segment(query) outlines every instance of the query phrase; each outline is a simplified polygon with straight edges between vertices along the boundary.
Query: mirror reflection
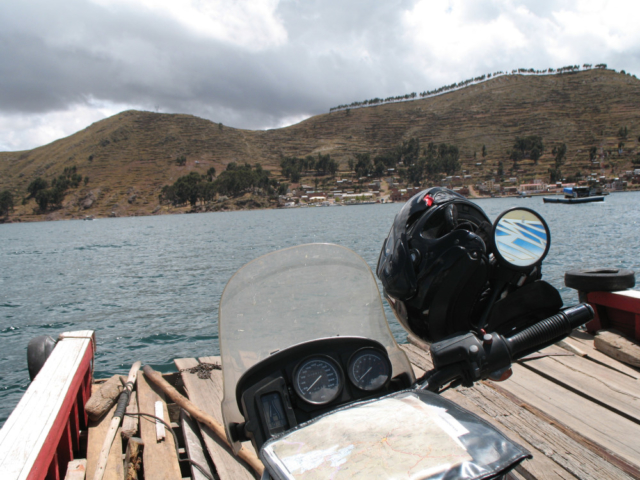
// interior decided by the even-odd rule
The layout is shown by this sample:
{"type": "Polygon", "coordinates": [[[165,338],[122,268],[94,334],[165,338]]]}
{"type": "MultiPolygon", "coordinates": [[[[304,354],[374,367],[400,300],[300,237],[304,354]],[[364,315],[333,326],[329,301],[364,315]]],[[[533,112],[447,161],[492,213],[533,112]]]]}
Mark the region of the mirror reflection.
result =
{"type": "Polygon", "coordinates": [[[514,209],[503,214],[496,224],[494,232],[494,240],[497,252],[509,264],[519,267],[528,267],[540,262],[544,257],[548,249],[549,234],[548,229],[542,218],[532,211],[523,209],[514,209]]]}

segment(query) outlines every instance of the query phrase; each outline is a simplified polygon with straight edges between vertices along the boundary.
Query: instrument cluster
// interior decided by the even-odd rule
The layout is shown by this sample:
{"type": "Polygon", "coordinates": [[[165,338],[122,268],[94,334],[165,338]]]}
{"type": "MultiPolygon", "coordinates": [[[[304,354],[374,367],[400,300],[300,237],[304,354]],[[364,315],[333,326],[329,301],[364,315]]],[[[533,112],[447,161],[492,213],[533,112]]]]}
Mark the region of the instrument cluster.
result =
{"type": "Polygon", "coordinates": [[[358,337],[332,337],[297,345],[275,353],[247,371],[239,381],[236,390],[237,403],[246,421],[237,437],[252,439],[257,449],[271,436],[285,431],[326,412],[355,401],[381,396],[411,386],[411,379],[402,377],[393,378],[392,364],[384,346],[374,340],[358,337]]]}
{"type": "MultiPolygon", "coordinates": [[[[313,405],[325,405],[335,400],[341,392],[345,383],[345,375],[340,365],[329,356],[321,355],[312,355],[300,361],[294,369],[293,378],[293,387],[297,395],[304,401],[313,405]]],[[[384,386],[390,378],[391,372],[391,364],[386,354],[374,348],[366,347],[355,352],[348,361],[347,368],[347,377],[353,386],[364,392],[373,392],[384,386]]]]}

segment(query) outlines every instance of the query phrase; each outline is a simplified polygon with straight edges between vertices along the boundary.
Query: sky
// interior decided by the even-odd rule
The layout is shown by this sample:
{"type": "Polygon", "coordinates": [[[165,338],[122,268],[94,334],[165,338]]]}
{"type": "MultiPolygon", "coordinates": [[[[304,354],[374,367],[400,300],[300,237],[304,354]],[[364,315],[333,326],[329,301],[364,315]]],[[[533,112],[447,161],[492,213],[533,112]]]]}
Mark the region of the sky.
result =
{"type": "Polygon", "coordinates": [[[0,152],[31,149],[72,134],[104,118],[128,109],[191,114],[242,129],[271,129],[293,124],[343,103],[429,90],[487,73],[523,68],[545,69],[573,65],[606,63],[610,68],[640,75],[640,3],[627,0],[386,0],[382,1],[348,0],[4,0],[0,2],[0,152]]]}

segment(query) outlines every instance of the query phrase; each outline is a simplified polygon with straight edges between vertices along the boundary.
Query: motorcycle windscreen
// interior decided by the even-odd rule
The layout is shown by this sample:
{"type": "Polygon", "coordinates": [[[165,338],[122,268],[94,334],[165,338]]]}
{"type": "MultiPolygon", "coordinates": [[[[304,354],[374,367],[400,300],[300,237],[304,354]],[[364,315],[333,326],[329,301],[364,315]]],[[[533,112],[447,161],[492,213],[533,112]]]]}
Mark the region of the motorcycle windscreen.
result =
{"type": "Polygon", "coordinates": [[[530,455],[526,450],[509,440],[487,423],[444,398],[427,391],[410,390],[397,393],[375,400],[352,405],[317,418],[265,443],[260,452],[260,457],[272,476],[278,480],[349,479],[438,479],[487,479],[507,472],[530,455]]]}
{"type": "MultiPolygon", "coordinates": [[[[388,326],[377,284],[367,263],[356,253],[344,247],[330,244],[308,244],[277,251],[261,257],[247,264],[234,275],[226,286],[220,301],[219,328],[220,347],[223,370],[224,395],[222,410],[227,430],[231,424],[245,421],[239,411],[236,396],[236,384],[246,371],[275,352],[297,344],[317,339],[338,336],[366,337],[375,340],[384,346],[392,363],[393,377],[403,373],[413,378],[412,368],[404,352],[398,347],[388,326]]],[[[235,441],[232,446],[236,449],[240,446],[235,441]]]]}

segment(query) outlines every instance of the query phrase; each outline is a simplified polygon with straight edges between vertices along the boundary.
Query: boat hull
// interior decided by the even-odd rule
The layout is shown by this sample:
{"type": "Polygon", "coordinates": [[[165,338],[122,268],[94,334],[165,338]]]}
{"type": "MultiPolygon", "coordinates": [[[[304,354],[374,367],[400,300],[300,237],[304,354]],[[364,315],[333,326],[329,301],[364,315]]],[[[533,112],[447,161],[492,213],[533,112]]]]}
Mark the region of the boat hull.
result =
{"type": "Polygon", "coordinates": [[[555,203],[574,204],[578,204],[596,202],[604,201],[604,196],[591,196],[589,197],[570,198],[558,197],[559,198],[551,197],[543,197],[543,203],[555,203]]]}

